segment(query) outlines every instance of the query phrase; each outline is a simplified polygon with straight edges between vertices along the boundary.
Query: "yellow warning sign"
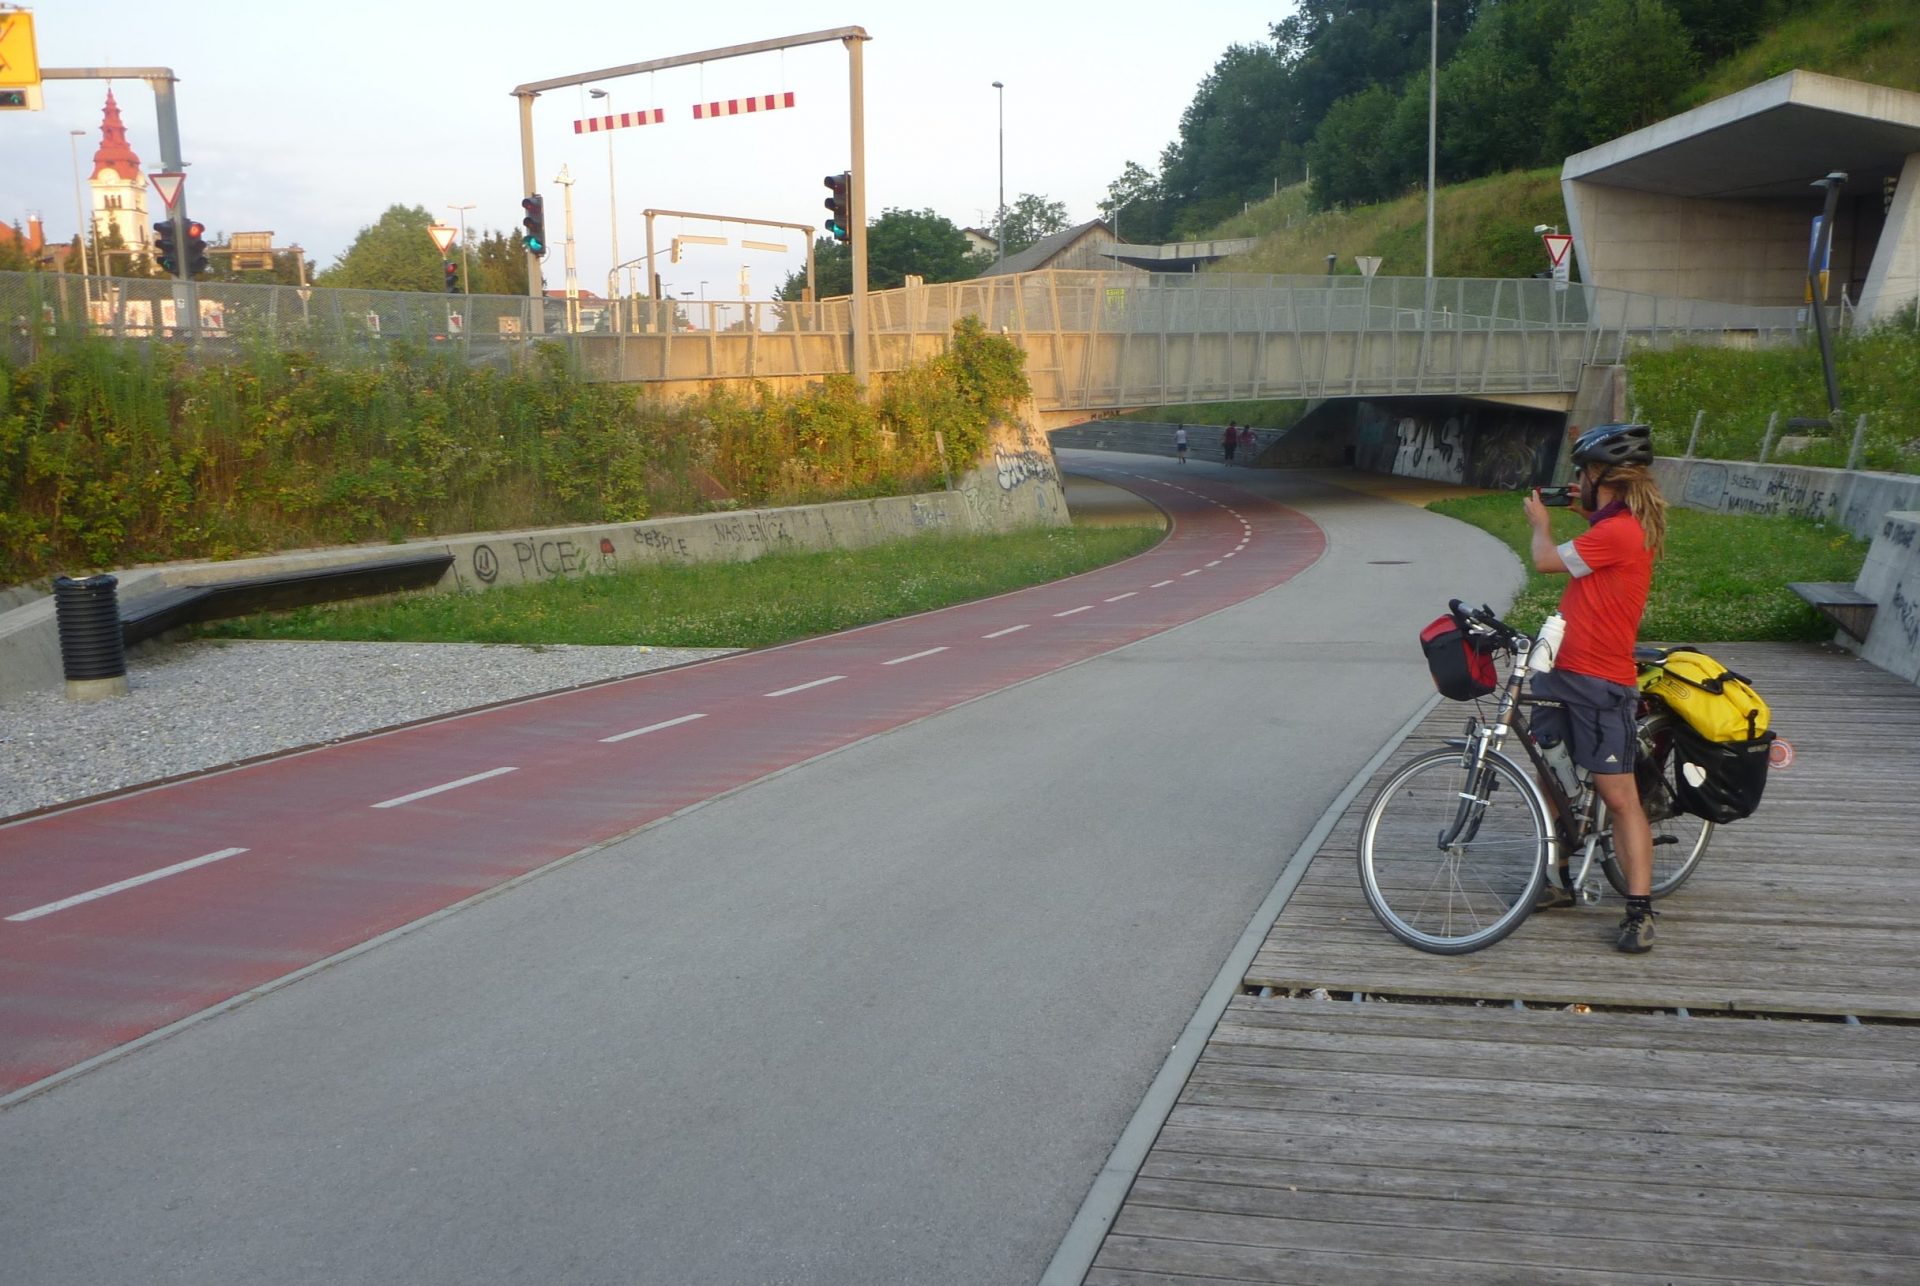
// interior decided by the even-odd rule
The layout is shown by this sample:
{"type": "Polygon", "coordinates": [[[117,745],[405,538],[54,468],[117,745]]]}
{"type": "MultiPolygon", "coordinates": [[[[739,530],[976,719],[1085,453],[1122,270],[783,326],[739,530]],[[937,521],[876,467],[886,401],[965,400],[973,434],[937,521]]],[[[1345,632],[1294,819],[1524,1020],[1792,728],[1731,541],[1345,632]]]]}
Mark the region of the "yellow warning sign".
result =
{"type": "Polygon", "coordinates": [[[41,80],[36,48],[32,14],[23,10],[0,10],[0,87],[37,87],[41,80]]]}

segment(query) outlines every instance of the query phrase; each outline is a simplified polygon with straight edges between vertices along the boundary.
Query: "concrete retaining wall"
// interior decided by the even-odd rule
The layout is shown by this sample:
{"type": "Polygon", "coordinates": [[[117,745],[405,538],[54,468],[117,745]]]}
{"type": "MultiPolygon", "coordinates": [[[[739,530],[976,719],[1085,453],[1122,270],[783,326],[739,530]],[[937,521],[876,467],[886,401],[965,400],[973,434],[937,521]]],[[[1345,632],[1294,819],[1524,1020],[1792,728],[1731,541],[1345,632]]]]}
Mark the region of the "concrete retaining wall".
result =
{"type": "Polygon", "coordinates": [[[1840,641],[1866,660],[1913,683],[1920,683],[1920,510],[1885,513],[1855,588],[1879,604],[1865,642],[1856,644],[1842,634],[1840,641]]]}
{"type": "MultiPolygon", "coordinates": [[[[985,533],[1070,523],[1055,461],[1044,436],[1020,428],[1000,431],[987,461],[956,481],[954,490],[878,499],[700,515],[636,522],[457,536],[399,544],[300,551],[261,558],[161,565],[117,573],[123,604],[168,588],[215,583],[425,553],[447,552],[455,560],[436,588],[443,591],[471,591],[654,564],[749,560],[772,551],[855,548],[933,532],[985,533]]],[[[17,692],[58,689],[64,681],[51,596],[0,613],[0,698],[17,692]]]]}
{"type": "Polygon", "coordinates": [[[1654,472],[1668,501],[1701,510],[1769,516],[1793,515],[1836,524],[1863,540],[1874,540],[1889,511],[1920,509],[1920,476],[1800,466],[1661,457],[1655,460],[1654,472]]]}

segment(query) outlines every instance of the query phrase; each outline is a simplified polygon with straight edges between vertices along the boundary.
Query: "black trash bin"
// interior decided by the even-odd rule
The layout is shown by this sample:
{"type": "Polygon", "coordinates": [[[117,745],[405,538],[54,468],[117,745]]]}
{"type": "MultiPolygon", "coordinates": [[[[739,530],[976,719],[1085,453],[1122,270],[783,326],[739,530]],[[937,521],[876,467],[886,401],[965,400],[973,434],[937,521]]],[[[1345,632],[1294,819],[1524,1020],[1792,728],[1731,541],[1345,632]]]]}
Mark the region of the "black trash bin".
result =
{"type": "Polygon", "coordinates": [[[125,651],[117,594],[117,578],[108,573],[76,580],[65,576],[55,578],[56,617],[68,697],[85,701],[127,692],[125,651]]]}

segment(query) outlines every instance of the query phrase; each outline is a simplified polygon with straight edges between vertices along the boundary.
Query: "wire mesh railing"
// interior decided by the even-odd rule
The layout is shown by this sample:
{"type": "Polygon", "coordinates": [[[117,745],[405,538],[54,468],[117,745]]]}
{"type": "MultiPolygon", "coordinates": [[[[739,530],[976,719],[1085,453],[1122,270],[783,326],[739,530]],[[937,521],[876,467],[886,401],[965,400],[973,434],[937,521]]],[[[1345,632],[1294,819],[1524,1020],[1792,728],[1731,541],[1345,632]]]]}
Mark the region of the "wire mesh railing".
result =
{"type": "MultiPolygon", "coordinates": [[[[1696,341],[1765,344],[1800,339],[1812,322],[1808,309],[1676,299],[1547,280],[1383,278],[1056,270],[871,292],[866,301],[872,370],[895,370],[943,346],[954,324],[969,316],[1025,345],[1042,406],[1114,406],[1147,397],[1328,396],[1344,393],[1572,389],[1583,365],[1620,363],[1635,348],[1696,341]]],[[[190,342],[212,357],[256,339],[348,355],[377,353],[394,341],[454,346],[471,360],[510,359],[536,341],[572,346],[589,379],[632,381],[815,376],[851,370],[852,307],[845,297],[818,302],[671,300],[581,301],[0,272],[0,312],[13,351],[79,334],[145,342],[190,342]]]]}

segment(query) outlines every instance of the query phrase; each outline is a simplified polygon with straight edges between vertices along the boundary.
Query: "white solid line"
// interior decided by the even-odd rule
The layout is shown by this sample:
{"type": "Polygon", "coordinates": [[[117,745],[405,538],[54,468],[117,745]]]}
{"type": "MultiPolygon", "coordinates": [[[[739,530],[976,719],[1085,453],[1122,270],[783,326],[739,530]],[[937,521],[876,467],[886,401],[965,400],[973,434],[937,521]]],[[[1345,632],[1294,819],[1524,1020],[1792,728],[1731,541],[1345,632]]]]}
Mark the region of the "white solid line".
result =
{"type": "Polygon", "coordinates": [[[895,658],[881,663],[887,666],[891,666],[933,655],[948,650],[947,646],[939,646],[905,656],[895,658]]]}
{"type": "Polygon", "coordinates": [[[1169,579],[1154,583],[1149,588],[1158,588],[1174,583],[1172,579],[1169,579]]]}
{"type": "Polygon", "coordinates": [[[221,850],[92,890],[6,917],[8,922],[24,922],[175,874],[249,851],[241,846],[221,850]]]}
{"type": "Polygon", "coordinates": [[[843,680],[848,676],[842,675],[835,675],[764,694],[767,697],[780,697],[843,680]]]}
{"type": "Polygon", "coordinates": [[[373,804],[372,808],[388,808],[401,805],[515,771],[516,767],[509,766],[495,769],[373,804]]]}
{"type": "Polygon", "coordinates": [[[704,718],[705,713],[695,713],[668,720],[600,739],[602,744],[611,744],[704,718]]]}
{"type": "Polygon", "coordinates": [[[1197,568],[1181,573],[1182,576],[1190,576],[1199,573],[1202,569],[1197,568]]]}
{"type": "Polygon", "coordinates": [[[1110,603],[1114,603],[1137,595],[1138,591],[1130,591],[1112,597],[1106,598],[1103,602],[1110,603]]]}
{"type": "Polygon", "coordinates": [[[987,634],[981,637],[984,639],[994,639],[1020,631],[1030,627],[1026,624],[1020,624],[987,634]]]}
{"type": "Polygon", "coordinates": [[[1068,616],[1092,609],[1092,605],[1085,605],[1053,614],[1056,618],[1068,616]]]}

